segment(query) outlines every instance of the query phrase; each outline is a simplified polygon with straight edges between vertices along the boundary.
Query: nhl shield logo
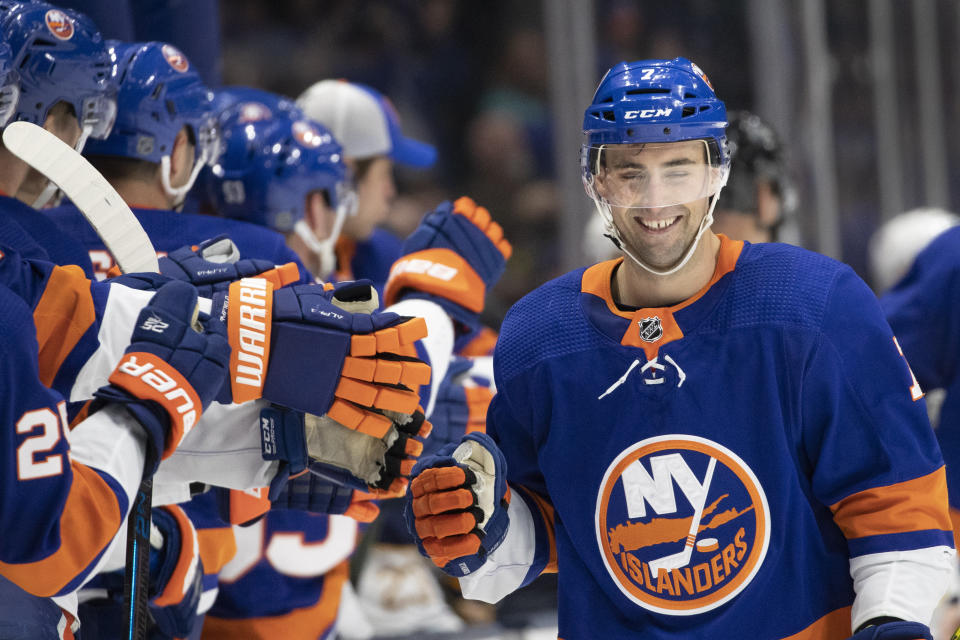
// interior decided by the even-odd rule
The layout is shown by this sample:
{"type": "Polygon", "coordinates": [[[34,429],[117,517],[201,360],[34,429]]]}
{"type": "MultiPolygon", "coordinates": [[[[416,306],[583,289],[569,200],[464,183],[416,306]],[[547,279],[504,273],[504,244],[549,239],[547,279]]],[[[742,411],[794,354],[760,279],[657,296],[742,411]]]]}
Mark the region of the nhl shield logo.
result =
{"type": "Polygon", "coordinates": [[[719,443],[685,433],[653,437],[627,447],[608,467],[598,493],[595,522],[597,541],[608,575],[623,595],[639,606],[657,613],[679,616],[694,615],[715,609],[735,597],[753,580],[765,558],[771,535],[770,512],[765,493],[754,473],[740,457],[719,443]]]}
{"type": "Polygon", "coordinates": [[[189,62],[185,55],[172,45],[164,44],[161,49],[164,57],[173,69],[181,73],[186,72],[189,68],[189,62]]]}
{"type": "Polygon", "coordinates": [[[74,34],[74,28],[72,20],[62,10],[52,9],[45,14],[45,23],[48,29],[57,39],[65,41],[71,39],[74,34]]]}
{"type": "Polygon", "coordinates": [[[663,335],[663,330],[659,316],[645,318],[638,321],[639,329],[639,336],[643,341],[652,343],[658,341],[663,335]]]}

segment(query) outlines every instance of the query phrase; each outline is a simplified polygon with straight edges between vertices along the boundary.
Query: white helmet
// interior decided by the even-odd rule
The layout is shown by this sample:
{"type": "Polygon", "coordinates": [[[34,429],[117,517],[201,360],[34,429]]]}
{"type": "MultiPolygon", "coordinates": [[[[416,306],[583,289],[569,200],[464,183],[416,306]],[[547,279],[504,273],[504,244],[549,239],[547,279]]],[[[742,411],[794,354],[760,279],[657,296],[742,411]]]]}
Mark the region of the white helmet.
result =
{"type": "Polygon", "coordinates": [[[960,216],[940,208],[924,207],[910,210],[895,216],[883,224],[871,237],[869,244],[869,258],[872,281],[877,293],[883,293],[899,281],[908,271],[917,255],[937,236],[948,229],[960,223],[960,216]]]}

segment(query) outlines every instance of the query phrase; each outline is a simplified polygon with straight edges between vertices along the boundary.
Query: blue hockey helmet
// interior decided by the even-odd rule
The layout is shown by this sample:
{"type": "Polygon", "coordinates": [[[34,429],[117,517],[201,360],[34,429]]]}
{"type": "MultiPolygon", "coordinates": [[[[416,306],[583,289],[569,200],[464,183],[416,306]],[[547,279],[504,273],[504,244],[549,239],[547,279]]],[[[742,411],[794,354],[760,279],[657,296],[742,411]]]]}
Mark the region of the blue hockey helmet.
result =
{"type": "Polygon", "coordinates": [[[679,57],[672,60],[647,60],[630,63],[622,62],[610,69],[601,81],[584,116],[583,130],[589,144],[663,143],[699,139],[712,140],[721,163],[726,160],[725,131],[727,120],[725,105],[716,95],[710,81],[698,66],[685,58],[679,57]]]}
{"type": "Polygon", "coordinates": [[[294,231],[320,256],[324,276],[334,268],[333,247],[346,216],[354,212],[356,200],[349,172],[339,144],[325,127],[305,118],[296,106],[291,111],[277,107],[283,98],[276,96],[264,101],[237,101],[219,115],[224,152],[210,171],[209,197],[219,215],[263,225],[283,233],[294,231]],[[315,237],[305,221],[307,196],[314,191],[324,192],[328,205],[337,213],[330,235],[322,240],[315,237]]]}
{"type": "Polygon", "coordinates": [[[113,76],[118,87],[118,111],[115,125],[109,137],[102,141],[91,141],[85,151],[86,155],[120,157],[143,160],[160,164],[164,189],[175,199],[181,199],[190,188],[202,166],[215,162],[219,152],[219,141],[213,104],[213,92],[206,87],[184,54],[172,45],[160,42],[132,43],[109,41],[109,51],[114,61],[113,76]],[[186,127],[196,148],[192,174],[185,185],[173,188],[170,184],[170,158],[176,137],[186,127]]]}
{"type": "Polygon", "coordinates": [[[12,68],[12,53],[10,47],[5,42],[0,42],[0,127],[5,126],[14,114],[18,105],[20,91],[19,84],[19,75],[12,68]]]}
{"type": "Polygon", "coordinates": [[[622,250],[643,268],[657,275],[668,275],[680,269],[691,257],[699,239],[712,222],[712,210],[729,174],[730,161],[725,134],[727,123],[726,110],[703,71],[692,61],[679,57],[672,60],[647,60],[614,65],[603,77],[584,116],[580,161],[582,178],[586,192],[594,201],[605,224],[606,235],[622,250]],[[625,247],[613,220],[611,208],[659,208],[684,205],[705,198],[712,199],[696,237],[681,261],[665,271],[646,264],[625,247]],[[661,158],[665,167],[683,161],[682,170],[659,168],[654,172],[638,154],[648,158],[661,158]]]}
{"type": "Polygon", "coordinates": [[[20,76],[20,100],[11,120],[31,122],[42,126],[51,108],[59,102],[65,102],[73,108],[82,132],[77,148],[81,148],[87,137],[104,138],[109,134],[116,114],[115,88],[111,81],[111,61],[102,37],[93,22],[83,14],[41,2],[14,2],[0,0],[0,38],[10,46],[13,59],[13,67],[20,76]]]}

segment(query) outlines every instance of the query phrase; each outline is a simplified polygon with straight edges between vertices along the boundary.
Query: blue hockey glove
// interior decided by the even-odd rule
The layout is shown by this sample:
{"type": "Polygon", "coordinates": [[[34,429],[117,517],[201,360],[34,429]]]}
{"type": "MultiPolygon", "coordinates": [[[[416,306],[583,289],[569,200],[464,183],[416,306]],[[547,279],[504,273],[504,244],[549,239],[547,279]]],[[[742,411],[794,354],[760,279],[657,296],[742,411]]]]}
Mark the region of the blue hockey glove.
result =
{"type": "Polygon", "coordinates": [[[379,509],[373,500],[374,496],[369,493],[333,483],[312,473],[305,473],[289,480],[272,503],[272,510],[294,510],[317,514],[336,514],[345,515],[361,522],[372,522],[379,513],[379,509]]]}
{"type": "Polygon", "coordinates": [[[390,414],[391,425],[383,436],[377,437],[347,427],[326,416],[320,417],[276,406],[261,410],[262,455],[266,460],[277,459],[285,463],[271,489],[270,500],[278,500],[287,477],[298,475],[305,469],[327,482],[370,493],[378,498],[397,497],[405,492],[410,472],[423,449],[422,439],[429,435],[431,424],[425,420],[419,407],[412,416],[390,414]]]}
{"type": "Polygon", "coordinates": [[[151,561],[149,603],[150,612],[159,630],[167,637],[188,637],[198,619],[197,609],[202,591],[203,568],[199,555],[198,537],[195,528],[181,508],[174,504],[155,509],[152,513],[152,526],[161,534],[163,541],[159,548],[152,547],[150,551],[151,561]]]}
{"type": "Polygon", "coordinates": [[[195,286],[200,296],[210,298],[217,292],[225,292],[231,283],[242,278],[256,276],[270,279],[276,289],[291,283],[298,282],[301,278],[298,267],[293,262],[275,267],[272,262],[260,259],[241,259],[235,244],[224,234],[203,242],[195,246],[184,246],[159,259],[160,274],[179,280],[189,282],[195,286]]]}
{"type": "Polygon", "coordinates": [[[450,361],[445,377],[438,386],[434,407],[431,417],[433,431],[426,445],[426,454],[432,454],[448,443],[457,442],[466,434],[476,431],[485,432],[486,412],[494,394],[485,379],[469,375],[475,363],[471,358],[455,356],[450,361]]]}
{"type": "Polygon", "coordinates": [[[930,629],[923,623],[902,621],[885,622],[864,628],[853,635],[849,640],[933,640],[930,629]]]}
{"type": "Polygon", "coordinates": [[[384,292],[385,303],[389,305],[408,297],[428,299],[441,305],[458,324],[459,336],[464,343],[479,326],[479,314],[483,310],[486,292],[500,279],[512,250],[499,224],[491,220],[489,212],[467,197],[462,197],[452,203],[446,201],[424,217],[419,226],[404,242],[402,257],[393,264],[384,292]]]}
{"type": "Polygon", "coordinates": [[[333,288],[317,284],[297,285],[270,292],[270,287],[258,278],[249,278],[231,284],[226,322],[233,353],[231,359],[231,388],[233,400],[239,402],[263,397],[273,403],[316,415],[325,414],[346,427],[381,439],[387,434],[393,421],[384,412],[413,415],[419,403],[419,386],[429,381],[431,367],[416,357],[414,343],[426,336],[426,323],[420,318],[408,318],[385,312],[357,313],[348,310],[360,295],[369,299],[375,290],[367,282],[333,288]]]}
{"type": "Polygon", "coordinates": [[[225,381],[231,349],[224,338],[209,330],[201,332],[194,328],[197,310],[197,293],[190,284],[172,280],[161,287],[139,314],[130,343],[107,384],[99,389],[91,409],[95,410],[109,402],[122,404],[146,430],[148,438],[148,450],[144,476],[149,477],[156,469],[161,458],[169,456],[193,427],[225,381]]]}
{"type": "Polygon", "coordinates": [[[509,523],[508,509],[511,493],[506,482],[506,461],[493,440],[484,433],[470,433],[458,444],[447,445],[436,455],[423,458],[413,469],[411,487],[404,513],[408,529],[416,540],[421,553],[450,575],[462,578],[478,569],[503,540],[509,523]]]}

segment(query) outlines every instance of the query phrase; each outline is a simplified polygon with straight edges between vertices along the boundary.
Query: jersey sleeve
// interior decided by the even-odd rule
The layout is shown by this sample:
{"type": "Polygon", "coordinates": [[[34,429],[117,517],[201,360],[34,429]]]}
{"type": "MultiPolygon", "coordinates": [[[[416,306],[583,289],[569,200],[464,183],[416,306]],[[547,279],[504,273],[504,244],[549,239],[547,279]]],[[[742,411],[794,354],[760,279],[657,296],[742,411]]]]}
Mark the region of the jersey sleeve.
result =
{"type": "MultiPolygon", "coordinates": [[[[464,597],[495,603],[513,591],[527,585],[543,573],[557,571],[557,559],[554,508],[548,499],[545,481],[538,467],[537,449],[530,429],[533,420],[532,411],[526,402],[526,412],[521,412],[510,397],[534,397],[524,392],[527,379],[522,373],[506,381],[497,366],[498,358],[495,354],[494,363],[497,391],[490,404],[487,414],[487,431],[503,452],[507,465],[508,483],[512,496],[508,512],[509,524],[504,540],[479,570],[459,580],[464,597]]],[[[498,343],[497,350],[510,347],[498,343]]],[[[509,330],[505,324],[504,333],[509,335],[509,330]]]]}
{"type": "Polygon", "coordinates": [[[115,407],[96,414],[80,424],[67,440],[66,405],[63,398],[40,382],[37,365],[38,351],[30,311],[21,298],[0,286],[0,316],[5,338],[0,345],[0,382],[6,426],[0,439],[3,455],[0,506],[0,573],[28,592],[46,597],[74,591],[93,571],[119,529],[142,474],[146,443],[140,429],[131,427],[132,418],[123,410],[115,407]]]}
{"type": "Polygon", "coordinates": [[[847,539],[852,574],[857,595],[853,609],[853,628],[877,615],[927,622],[946,586],[954,553],[943,462],[918,388],[871,291],[846,267],[835,280],[815,349],[801,368],[803,443],[801,464],[811,469],[812,490],[819,501],[830,508],[834,521],[847,539]]]}
{"type": "Polygon", "coordinates": [[[960,351],[960,287],[960,261],[956,257],[960,247],[960,232],[948,232],[933,242],[927,249],[920,253],[907,275],[881,299],[883,310],[921,386],[925,389],[946,388],[955,377],[960,351]]]}

